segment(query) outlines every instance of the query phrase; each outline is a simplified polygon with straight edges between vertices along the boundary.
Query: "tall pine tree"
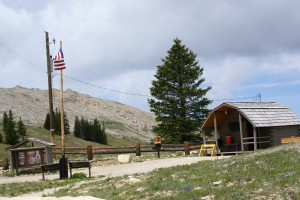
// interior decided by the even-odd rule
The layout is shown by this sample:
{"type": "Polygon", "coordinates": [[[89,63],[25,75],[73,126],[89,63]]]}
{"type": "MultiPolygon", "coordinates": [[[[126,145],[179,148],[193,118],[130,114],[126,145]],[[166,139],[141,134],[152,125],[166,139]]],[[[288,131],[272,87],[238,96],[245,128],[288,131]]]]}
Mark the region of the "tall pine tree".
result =
{"type": "Polygon", "coordinates": [[[201,88],[200,86],[206,80],[202,77],[204,69],[200,67],[194,53],[181,43],[180,39],[175,39],[173,45],[169,51],[167,56],[162,60],[163,64],[157,67],[157,71],[150,90],[151,94],[153,98],[148,99],[151,111],[155,113],[158,125],[153,128],[154,133],[162,136],[166,142],[175,143],[193,139],[193,133],[198,130],[209,111],[206,107],[212,102],[204,96],[212,87],[201,88]]]}

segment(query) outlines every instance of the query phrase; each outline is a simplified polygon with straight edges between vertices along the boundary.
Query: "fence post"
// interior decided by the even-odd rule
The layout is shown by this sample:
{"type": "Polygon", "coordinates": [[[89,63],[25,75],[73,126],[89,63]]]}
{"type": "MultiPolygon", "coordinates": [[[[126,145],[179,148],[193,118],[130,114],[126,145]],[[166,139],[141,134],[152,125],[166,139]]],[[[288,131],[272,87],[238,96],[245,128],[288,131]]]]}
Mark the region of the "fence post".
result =
{"type": "Polygon", "coordinates": [[[4,157],[2,161],[3,163],[3,170],[8,170],[9,168],[9,161],[7,157],[4,157]]]}
{"type": "Polygon", "coordinates": [[[184,141],[184,143],[185,155],[190,155],[190,143],[188,141],[184,141]]]}
{"type": "Polygon", "coordinates": [[[87,148],[87,158],[88,160],[92,160],[93,158],[93,156],[92,145],[88,145],[87,148]]]}
{"type": "Polygon", "coordinates": [[[135,147],[136,151],[136,156],[141,156],[141,154],[140,143],[137,143],[135,147]]]}

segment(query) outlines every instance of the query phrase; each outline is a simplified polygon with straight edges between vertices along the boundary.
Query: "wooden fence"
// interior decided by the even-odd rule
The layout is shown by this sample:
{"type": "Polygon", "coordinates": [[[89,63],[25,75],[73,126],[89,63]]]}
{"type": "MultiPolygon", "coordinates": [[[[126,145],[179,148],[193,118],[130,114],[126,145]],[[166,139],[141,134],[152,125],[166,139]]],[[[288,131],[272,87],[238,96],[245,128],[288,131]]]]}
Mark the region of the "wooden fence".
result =
{"type": "MultiPolygon", "coordinates": [[[[139,143],[134,146],[120,146],[98,147],[94,147],[91,145],[86,146],[88,147],[65,147],[65,154],[74,155],[86,155],[88,160],[92,160],[93,159],[93,155],[106,154],[116,154],[133,153],[137,154],[135,155],[140,157],[143,152],[157,152],[155,145],[140,145],[139,143]]],[[[184,144],[162,144],[161,147],[160,152],[167,152],[184,151],[186,155],[190,155],[190,151],[193,150],[199,150],[201,145],[202,144],[196,143],[184,142],[184,144]]],[[[56,154],[61,154],[61,148],[59,147],[52,148],[56,154]]]]}

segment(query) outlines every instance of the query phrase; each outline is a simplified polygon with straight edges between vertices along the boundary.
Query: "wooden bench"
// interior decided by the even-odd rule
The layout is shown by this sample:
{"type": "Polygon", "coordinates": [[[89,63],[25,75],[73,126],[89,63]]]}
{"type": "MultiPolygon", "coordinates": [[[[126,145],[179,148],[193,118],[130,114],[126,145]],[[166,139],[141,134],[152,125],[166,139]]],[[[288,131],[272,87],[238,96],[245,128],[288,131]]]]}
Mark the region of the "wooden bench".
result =
{"type": "Polygon", "coordinates": [[[295,143],[300,142],[300,137],[290,137],[288,138],[281,138],[281,142],[282,144],[295,143]]]}
{"type": "Polygon", "coordinates": [[[69,161],[70,174],[70,178],[72,178],[72,169],[75,168],[89,168],[89,176],[91,179],[91,163],[88,161],[69,161]]]}
{"type": "Polygon", "coordinates": [[[48,171],[56,171],[60,169],[60,167],[59,163],[54,163],[50,164],[47,164],[41,165],[42,174],[43,178],[44,181],[45,177],[44,173],[48,171]]]}
{"type": "Polygon", "coordinates": [[[217,149],[216,144],[202,144],[199,152],[199,156],[206,156],[207,153],[205,152],[209,151],[211,152],[211,156],[217,156],[217,149]]]}

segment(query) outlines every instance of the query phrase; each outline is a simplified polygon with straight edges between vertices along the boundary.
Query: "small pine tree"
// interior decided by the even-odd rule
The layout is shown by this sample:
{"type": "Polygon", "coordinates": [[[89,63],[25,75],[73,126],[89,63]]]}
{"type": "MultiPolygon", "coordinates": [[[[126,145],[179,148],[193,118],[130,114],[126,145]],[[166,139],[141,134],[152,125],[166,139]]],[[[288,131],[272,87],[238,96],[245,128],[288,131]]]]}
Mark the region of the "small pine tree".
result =
{"type": "Polygon", "coordinates": [[[5,123],[5,128],[4,130],[6,143],[12,145],[16,144],[17,142],[18,144],[19,139],[19,135],[18,135],[16,130],[15,127],[15,123],[13,115],[11,110],[9,110],[9,112],[7,120],[5,123]]]}
{"type": "Polygon", "coordinates": [[[102,130],[100,126],[101,132],[101,143],[104,144],[108,144],[107,136],[105,128],[105,125],[103,121],[102,130]]]}
{"type": "Polygon", "coordinates": [[[83,117],[84,116],[81,116],[80,125],[80,138],[83,139],[84,139],[85,131],[85,121],[83,117]]]}
{"type": "Polygon", "coordinates": [[[70,128],[69,121],[65,112],[64,113],[64,132],[66,135],[70,133],[70,128]]]}
{"type": "Polygon", "coordinates": [[[94,119],[93,128],[93,136],[94,136],[93,138],[94,142],[101,143],[101,125],[97,119],[94,119]]]}
{"type": "Polygon", "coordinates": [[[20,136],[26,136],[27,129],[26,129],[25,125],[21,119],[21,117],[20,117],[18,122],[17,123],[17,131],[20,136]]]}
{"type": "Polygon", "coordinates": [[[80,138],[80,122],[78,116],[75,116],[75,117],[74,131],[73,132],[75,137],[80,138]]]}
{"type": "Polygon", "coordinates": [[[7,132],[8,122],[8,116],[6,112],[4,112],[3,117],[3,129],[4,133],[7,132]]]}
{"type": "Polygon", "coordinates": [[[56,109],[53,116],[54,116],[53,119],[53,123],[54,133],[57,135],[62,135],[60,134],[61,132],[61,118],[60,114],[61,115],[59,110],[56,108],[56,109]]]}
{"type": "Polygon", "coordinates": [[[47,130],[50,130],[50,115],[51,114],[47,113],[43,127],[47,130]]]}
{"type": "Polygon", "coordinates": [[[91,132],[92,128],[92,123],[87,120],[85,122],[85,132],[84,139],[88,141],[93,141],[91,132]]]}

